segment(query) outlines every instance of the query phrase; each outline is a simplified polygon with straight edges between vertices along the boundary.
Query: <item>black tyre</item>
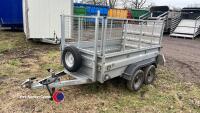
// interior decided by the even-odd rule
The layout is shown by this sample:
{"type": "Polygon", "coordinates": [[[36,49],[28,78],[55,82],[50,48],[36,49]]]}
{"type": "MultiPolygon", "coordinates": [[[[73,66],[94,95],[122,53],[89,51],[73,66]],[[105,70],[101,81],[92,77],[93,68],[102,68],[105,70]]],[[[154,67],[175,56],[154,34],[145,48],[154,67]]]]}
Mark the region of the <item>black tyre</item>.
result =
{"type": "Polygon", "coordinates": [[[64,50],[62,56],[62,61],[65,68],[66,69],[70,72],[75,72],[80,68],[82,63],[82,59],[81,55],[79,51],[76,47],[72,46],[67,46],[64,50]]]}
{"type": "Polygon", "coordinates": [[[134,91],[138,91],[142,86],[144,82],[144,72],[141,70],[137,70],[133,75],[130,81],[129,79],[127,82],[127,86],[129,90],[134,91]]]}
{"type": "Polygon", "coordinates": [[[156,73],[156,67],[153,65],[151,65],[145,68],[145,78],[144,83],[147,85],[153,83],[153,82],[155,79],[156,74],[155,76],[156,73]]]}

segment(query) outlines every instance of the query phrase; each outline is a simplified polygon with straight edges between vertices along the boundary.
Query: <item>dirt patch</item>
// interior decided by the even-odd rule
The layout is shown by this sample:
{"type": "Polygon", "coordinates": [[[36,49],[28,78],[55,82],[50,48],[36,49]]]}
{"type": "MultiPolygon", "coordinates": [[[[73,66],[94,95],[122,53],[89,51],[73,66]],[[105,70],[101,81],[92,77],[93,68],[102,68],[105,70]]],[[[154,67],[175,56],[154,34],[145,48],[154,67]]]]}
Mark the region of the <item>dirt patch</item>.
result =
{"type": "Polygon", "coordinates": [[[3,82],[4,81],[9,78],[5,75],[1,76],[0,77],[0,86],[3,82]]]}
{"type": "Polygon", "coordinates": [[[193,82],[199,84],[200,84],[200,39],[193,40],[187,39],[176,38],[172,38],[165,36],[163,42],[163,47],[162,51],[165,55],[167,60],[167,62],[166,66],[171,69],[175,71],[176,73],[177,78],[178,78],[181,80],[188,82],[193,82]]]}

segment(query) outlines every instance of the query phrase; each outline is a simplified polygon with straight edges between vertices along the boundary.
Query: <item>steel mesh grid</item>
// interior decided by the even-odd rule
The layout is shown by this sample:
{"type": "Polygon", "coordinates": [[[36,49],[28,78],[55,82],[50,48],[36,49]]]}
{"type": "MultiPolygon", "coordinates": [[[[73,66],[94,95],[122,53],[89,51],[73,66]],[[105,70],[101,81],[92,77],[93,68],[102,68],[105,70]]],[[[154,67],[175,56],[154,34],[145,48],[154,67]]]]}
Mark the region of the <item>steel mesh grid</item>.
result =
{"type": "Polygon", "coordinates": [[[76,43],[80,43],[86,41],[92,42],[91,46],[87,46],[86,48],[79,46],[79,48],[86,49],[90,51],[94,52],[95,40],[95,33],[98,32],[97,34],[98,38],[97,49],[97,53],[105,53],[105,54],[122,51],[129,49],[132,47],[132,49],[136,49],[152,47],[154,45],[159,45],[160,43],[160,38],[162,37],[162,33],[163,21],[150,21],[125,19],[119,19],[107,18],[99,17],[91,16],[93,17],[75,16],[66,16],[65,19],[65,36],[70,39],[76,43]],[[112,42],[117,42],[115,43],[110,43],[112,42]],[[96,22],[96,18],[98,18],[97,20],[96,22]]]}

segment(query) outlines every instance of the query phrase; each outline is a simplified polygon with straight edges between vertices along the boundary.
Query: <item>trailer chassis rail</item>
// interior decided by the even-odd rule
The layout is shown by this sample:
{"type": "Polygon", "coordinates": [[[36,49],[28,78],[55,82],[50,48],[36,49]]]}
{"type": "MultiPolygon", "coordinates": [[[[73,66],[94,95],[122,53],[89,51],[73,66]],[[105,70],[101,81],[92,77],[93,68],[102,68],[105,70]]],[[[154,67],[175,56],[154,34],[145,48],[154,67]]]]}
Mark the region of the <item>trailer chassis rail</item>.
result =
{"type": "Polygon", "coordinates": [[[51,73],[51,76],[49,76],[40,80],[35,80],[37,79],[36,77],[32,77],[24,81],[21,85],[23,88],[36,89],[47,88],[48,91],[51,97],[52,100],[53,92],[54,94],[56,88],[61,88],[65,86],[79,85],[84,84],[92,83],[92,81],[88,78],[83,75],[82,75],[75,73],[71,73],[66,70],[60,71],[62,72],[54,73],[51,69],[47,69],[49,70],[47,71],[51,73]],[[68,75],[74,78],[75,79],[69,80],[65,80],[61,81],[61,77],[65,76],[68,75]]]}

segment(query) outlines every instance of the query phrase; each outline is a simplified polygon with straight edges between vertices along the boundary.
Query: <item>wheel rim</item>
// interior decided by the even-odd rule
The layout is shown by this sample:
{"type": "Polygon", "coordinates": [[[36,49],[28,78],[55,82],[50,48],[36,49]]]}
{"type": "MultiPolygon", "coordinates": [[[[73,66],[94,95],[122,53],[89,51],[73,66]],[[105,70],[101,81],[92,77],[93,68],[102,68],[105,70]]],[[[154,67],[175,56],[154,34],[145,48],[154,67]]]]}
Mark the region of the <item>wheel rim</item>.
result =
{"type": "Polygon", "coordinates": [[[65,56],[66,65],[71,68],[73,67],[74,63],[74,58],[72,54],[73,53],[67,52],[65,56]]]}
{"type": "Polygon", "coordinates": [[[134,84],[133,85],[135,89],[137,89],[142,85],[143,81],[143,75],[144,74],[140,73],[138,74],[137,74],[134,80],[134,84]]]}
{"type": "Polygon", "coordinates": [[[151,68],[149,71],[148,76],[147,74],[147,79],[148,83],[151,83],[153,81],[155,74],[155,68],[151,68]]]}

